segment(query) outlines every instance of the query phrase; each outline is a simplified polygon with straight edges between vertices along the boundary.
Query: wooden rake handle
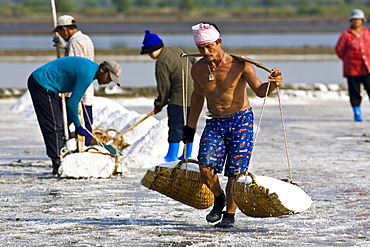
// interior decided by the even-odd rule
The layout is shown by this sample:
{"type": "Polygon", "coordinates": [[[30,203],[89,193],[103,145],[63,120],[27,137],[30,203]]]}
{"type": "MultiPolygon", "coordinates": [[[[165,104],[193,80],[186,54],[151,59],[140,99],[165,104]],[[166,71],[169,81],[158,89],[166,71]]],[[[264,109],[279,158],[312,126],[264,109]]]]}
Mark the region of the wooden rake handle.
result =
{"type": "Polygon", "coordinates": [[[129,131],[136,127],[138,125],[151,116],[154,115],[154,111],[151,112],[137,122],[135,123],[125,130],[123,132],[119,133],[120,134],[116,136],[111,140],[116,140],[125,134],[129,131]]]}

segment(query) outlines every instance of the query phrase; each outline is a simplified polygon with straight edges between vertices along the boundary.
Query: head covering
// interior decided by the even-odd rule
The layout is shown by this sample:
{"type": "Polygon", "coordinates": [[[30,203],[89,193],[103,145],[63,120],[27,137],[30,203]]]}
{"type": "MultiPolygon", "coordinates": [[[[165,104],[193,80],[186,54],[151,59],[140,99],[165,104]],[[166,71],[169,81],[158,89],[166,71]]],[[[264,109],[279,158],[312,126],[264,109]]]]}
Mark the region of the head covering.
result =
{"type": "Polygon", "coordinates": [[[76,21],[75,20],[72,16],[68,15],[63,15],[58,18],[56,27],[54,28],[53,32],[57,32],[58,27],[73,25],[76,25],[76,21]]]}
{"type": "Polygon", "coordinates": [[[105,66],[109,71],[110,77],[114,83],[115,82],[118,86],[120,86],[119,79],[118,77],[122,74],[122,70],[120,65],[117,62],[113,61],[104,61],[103,63],[105,66]]]}
{"type": "Polygon", "coordinates": [[[353,19],[362,19],[365,23],[366,21],[366,19],[363,11],[359,9],[353,9],[351,13],[351,17],[350,15],[349,20],[350,22],[353,19]]]}
{"type": "Polygon", "coordinates": [[[193,26],[192,27],[193,36],[195,44],[198,45],[205,43],[215,42],[220,36],[220,34],[218,30],[212,25],[207,23],[200,23],[193,26]]]}
{"type": "Polygon", "coordinates": [[[151,32],[149,30],[145,30],[145,32],[142,49],[140,54],[147,54],[157,50],[164,46],[163,43],[162,39],[159,38],[159,36],[153,33],[149,33],[151,32]]]}

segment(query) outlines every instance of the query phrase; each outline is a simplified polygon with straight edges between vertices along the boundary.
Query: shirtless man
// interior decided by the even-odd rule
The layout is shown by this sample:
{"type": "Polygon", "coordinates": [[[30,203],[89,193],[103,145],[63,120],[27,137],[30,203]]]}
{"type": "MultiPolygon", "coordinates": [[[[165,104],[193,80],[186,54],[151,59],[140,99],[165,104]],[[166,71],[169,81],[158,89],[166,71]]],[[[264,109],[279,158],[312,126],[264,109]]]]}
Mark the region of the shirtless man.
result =
{"type": "MultiPolygon", "coordinates": [[[[207,221],[213,223],[223,219],[214,226],[226,228],[234,226],[234,218],[237,207],[231,196],[231,186],[237,174],[247,170],[253,145],[253,114],[247,94],[246,85],[248,84],[258,97],[265,97],[269,83],[262,83],[256,76],[255,70],[252,64],[239,61],[228,54],[221,48],[222,42],[219,31],[216,25],[209,23],[200,23],[192,27],[195,44],[199,51],[204,57],[194,64],[191,70],[192,77],[194,81],[194,90],[191,97],[191,108],[188,122],[184,129],[184,143],[193,142],[198,119],[204,105],[204,99],[206,99],[210,117],[207,121],[201,137],[198,159],[200,163],[200,171],[203,181],[215,195],[214,209],[205,217],[207,221]],[[225,165],[224,175],[228,177],[226,188],[226,196],[222,189],[217,174],[222,172],[225,165]],[[226,205],[226,212],[222,211],[226,205]]],[[[282,85],[281,71],[272,69],[281,74],[276,77],[268,76],[270,84],[268,95],[278,87],[282,85]]]]}

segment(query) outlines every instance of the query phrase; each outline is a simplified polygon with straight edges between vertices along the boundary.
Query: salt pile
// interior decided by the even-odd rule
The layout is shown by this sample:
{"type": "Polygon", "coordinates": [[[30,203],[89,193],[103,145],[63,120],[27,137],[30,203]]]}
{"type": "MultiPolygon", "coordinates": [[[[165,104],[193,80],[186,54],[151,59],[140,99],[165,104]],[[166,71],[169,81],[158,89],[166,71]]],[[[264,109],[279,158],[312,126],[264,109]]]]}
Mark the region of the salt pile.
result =
{"type": "MultiPolygon", "coordinates": [[[[168,149],[168,141],[167,143],[168,129],[167,125],[168,117],[159,121],[154,117],[150,117],[128,132],[123,136],[125,141],[131,145],[122,151],[122,170],[129,172],[130,169],[144,168],[148,168],[164,162],[163,158],[166,154],[168,149]]],[[[144,117],[145,115],[129,110],[124,107],[125,99],[120,99],[121,104],[108,98],[98,97],[94,97],[93,110],[94,121],[93,128],[100,127],[104,129],[113,128],[119,132],[123,131],[144,117]]],[[[29,93],[27,91],[11,108],[11,110],[24,117],[29,121],[38,124],[29,93]]],[[[72,169],[69,161],[68,176],[80,177],[86,171],[76,163],[85,164],[84,156],[75,156],[74,159],[76,166],[72,169]]],[[[88,174],[94,174],[94,177],[105,177],[107,173],[102,167],[105,161],[96,162],[93,158],[91,161],[93,165],[89,166],[88,174]],[[97,165],[94,163],[102,163],[97,165]]],[[[126,100],[131,104],[133,100],[137,105],[144,104],[152,108],[153,100],[148,101],[148,99],[140,98],[126,100]]],[[[199,135],[195,136],[192,158],[194,157],[199,147],[199,135]]],[[[105,169],[110,170],[114,163],[110,162],[105,169]]],[[[183,149],[182,142],[179,150],[183,149]]],[[[42,137],[40,131],[40,139],[42,137]]]]}
{"type": "Polygon", "coordinates": [[[116,164],[115,158],[105,155],[98,153],[93,153],[86,152],[82,153],[76,153],[68,155],[62,159],[62,163],[60,169],[59,167],[59,172],[63,178],[109,178],[117,172],[121,172],[119,170],[115,171],[116,165],[121,171],[120,159],[116,164]]]}

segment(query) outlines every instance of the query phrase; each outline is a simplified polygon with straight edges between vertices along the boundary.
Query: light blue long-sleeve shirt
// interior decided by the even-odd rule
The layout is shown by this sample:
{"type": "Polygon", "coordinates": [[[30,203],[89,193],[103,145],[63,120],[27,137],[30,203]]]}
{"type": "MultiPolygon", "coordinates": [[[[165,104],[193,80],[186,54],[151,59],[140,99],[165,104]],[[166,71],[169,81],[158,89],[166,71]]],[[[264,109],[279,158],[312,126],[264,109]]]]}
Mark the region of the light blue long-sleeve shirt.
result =
{"type": "Polygon", "coordinates": [[[88,59],[80,57],[62,57],[54,60],[38,68],[32,74],[35,80],[42,86],[57,93],[63,93],[72,92],[67,104],[67,109],[68,115],[77,128],[81,125],[78,115],[78,104],[80,101],[86,90],[94,80],[99,66],[98,64],[93,62],[88,59]]]}

